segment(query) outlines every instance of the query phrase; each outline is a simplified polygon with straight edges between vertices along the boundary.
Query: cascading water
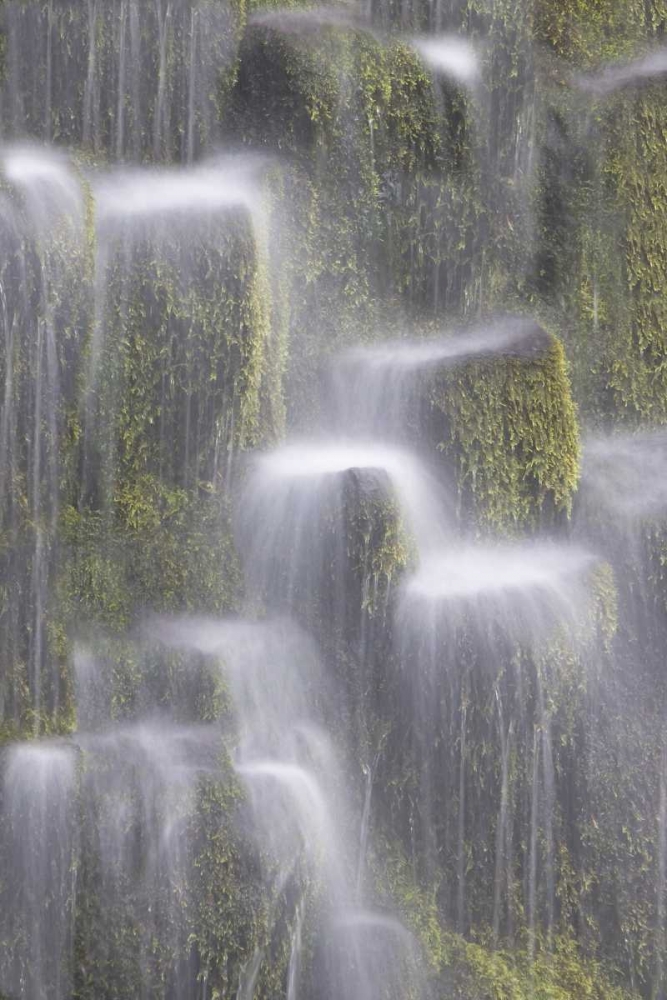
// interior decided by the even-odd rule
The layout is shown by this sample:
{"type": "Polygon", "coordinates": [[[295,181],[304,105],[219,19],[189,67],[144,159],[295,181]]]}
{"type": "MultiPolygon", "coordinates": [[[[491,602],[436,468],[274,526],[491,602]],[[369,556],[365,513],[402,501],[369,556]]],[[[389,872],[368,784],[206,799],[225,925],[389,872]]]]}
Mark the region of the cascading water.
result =
{"type": "Polygon", "coordinates": [[[444,36],[432,38],[426,37],[413,40],[413,44],[426,63],[436,72],[472,87],[479,81],[480,75],[478,62],[473,46],[464,39],[453,36],[444,36]]]}
{"type": "Polygon", "coordinates": [[[107,148],[118,161],[137,161],[148,155],[157,161],[174,159],[189,163],[217,137],[217,83],[220,70],[233,65],[238,18],[230,5],[203,0],[199,4],[181,0],[161,0],[147,4],[129,0],[102,3],[98,0],[72,5],[55,0],[47,3],[4,2],[1,13],[6,49],[6,76],[0,97],[4,128],[13,136],[38,136],[47,141],[81,143],[97,152],[107,148]]]}
{"type": "Polygon", "coordinates": [[[0,965],[3,989],[11,996],[62,997],[70,994],[71,984],[63,958],[72,947],[74,893],[76,882],[74,863],[76,842],[75,807],[77,761],[74,747],[54,743],[24,744],[11,748],[4,764],[2,795],[4,824],[2,840],[3,882],[2,931],[4,945],[0,965]]]}
{"type": "MultiPolygon", "coordinates": [[[[47,657],[44,622],[49,577],[56,553],[54,536],[59,510],[60,459],[58,445],[62,428],[63,394],[67,389],[62,371],[64,357],[78,346],[60,343],[61,330],[71,325],[75,342],[80,302],[66,300],[64,289],[71,278],[81,277],[85,200],[64,156],[52,150],[40,154],[30,147],[16,146],[2,151],[0,173],[7,188],[2,195],[3,244],[2,297],[4,391],[0,421],[2,476],[0,500],[4,530],[19,543],[19,564],[10,570],[16,582],[22,580],[23,599],[15,592],[10,601],[18,599],[18,605],[8,612],[18,627],[6,629],[4,637],[8,657],[25,656],[30,664],[29,676],[32,704],[37,716],[41,712],[48,682],[44,679],[47,657]],[[23,476],[26,482],[25,499],[30,509],[29,525],[19,528],[16,483],[23,476]]],[[[57,683],[47,694],[57,703],[59,696],[57,683]]],[[[15,698],[15,694],[5,690],[4,697],[15,698]]]]}
{"type": "Polygon", "coordinates": [[[505,319],[497,319],[477,327],[436,339],[414,341],[406,339],[352,348],[332,363],[330,376],[333,399],[333,420],[341,434],[352,432],[374,438],[404,439],[412,431],[411,445],[418,446],[419,422],[425,415],[418,410],[423,398],[424,382],[434,381],[442,370],[500,355],[522,357],[543,351],[549,340],[537,324],[521,316],[505,319]]]}
{"type": "MultiPolygon", "coordinates": [[[[656,274],[659,190],[639,212],[643,230],[617,236],[633,213],[604,203],[650,186],[640,159],[619,182],[624,128],[660,128],[664,20],[648,12],[646,34],[588,59],[593,43],[547,0],[528,15],[528,3],[395,3],[280,8],[215,0],[0,0],[0,864],[0,1000],[420,1000],[516,997],[664,998],[667,981],[667,762],[664,733],[666,442],[660,344],[648,335],[661,308],[656,274]],[[650,240],[627,271],[607,270],[621,242],[627,251],[650,240]],[[577,406],[590,430],[579,447],[577,406]],[[601,351],[592,365],[588,324],[601,351]]],[[[643,158],[657,159],[655,135],[643,158]]]]}
{"type": "Polygon", "coordinates": [[[585,91],[598,95],[604,96],[611,93],[615,90],[628,86],[638,81],[649,80],[667,73],[667,51],[663,48],[659,48],[638,59],[625,64],[610,65],[597,75],[578,76],[576,83],[585,91]]]}

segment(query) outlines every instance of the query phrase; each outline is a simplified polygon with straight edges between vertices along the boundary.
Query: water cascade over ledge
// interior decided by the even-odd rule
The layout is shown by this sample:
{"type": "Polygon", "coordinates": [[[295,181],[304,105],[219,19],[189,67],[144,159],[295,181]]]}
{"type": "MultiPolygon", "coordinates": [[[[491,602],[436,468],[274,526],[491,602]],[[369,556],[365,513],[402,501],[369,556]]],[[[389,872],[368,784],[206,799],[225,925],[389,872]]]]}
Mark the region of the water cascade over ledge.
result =
{"type": "Polygon", "coordinates": [[[0,1000],[584,1000],[663,1000],[667,994],[667,411],[666,20],[658,4],[591,3],[389,2],[281,6],[218,0],[0,0],[0,1000]]]}

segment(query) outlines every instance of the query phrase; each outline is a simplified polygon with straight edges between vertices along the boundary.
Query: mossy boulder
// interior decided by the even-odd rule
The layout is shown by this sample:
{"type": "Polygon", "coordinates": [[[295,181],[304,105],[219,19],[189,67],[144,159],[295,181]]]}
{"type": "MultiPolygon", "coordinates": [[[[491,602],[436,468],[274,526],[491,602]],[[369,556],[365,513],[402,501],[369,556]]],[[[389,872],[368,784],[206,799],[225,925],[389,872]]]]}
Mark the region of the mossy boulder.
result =
{"type": "Polygon", "coordinates": [[[522,340],[516,349],[442,368],[430,393],[435,435],[438,447],[454,464],[462,512],[473,518],[479,529],[506,532],[546,523],[569,513],[579,474],[579,437],[576,411],[571,394],[569,372],[563,349],[558,340],[536,327],[532,336],[522,340]]]}
{"type": "Polygon", "coordinates": [[[147,231],[131,229],[103,235],[110,243],[107,269],[98,277],[104,288],[103,317],[87,403],[89,414],[83,445],[87,494],[100,503],[97,493],[113,495],[116,483],[148,473],[176,486],[191,487],[200,479],[213,479],[218,469],[224,471],[232,453],[280,430],[262,426],[262,394],[267,374],[270,313],[270,294],[261,247],[248,211],[223,212],[213,221],[198,219],[183,229],[176,219],[146,224],[147,231]]]}

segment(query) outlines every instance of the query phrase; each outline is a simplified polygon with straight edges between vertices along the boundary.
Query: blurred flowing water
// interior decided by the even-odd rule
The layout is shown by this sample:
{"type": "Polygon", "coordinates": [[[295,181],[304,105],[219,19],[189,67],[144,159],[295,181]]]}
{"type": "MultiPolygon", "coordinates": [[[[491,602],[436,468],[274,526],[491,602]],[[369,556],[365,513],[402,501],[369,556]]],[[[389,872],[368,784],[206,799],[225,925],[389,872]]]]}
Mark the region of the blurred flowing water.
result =
{"type": "MultiPolygon", "coordinates": [[[[0,95],[3,146],[0,152],[0,523],[3,591],[0,664],[25,664],[26,683],[0,682],[0,720],[28,717],[30,731],[5,737],[0,755],[0,994],[14,1000],[69,1000],[86,987],[90,955],[105,970],[138,969],[140,1000],[280,996],[293,1000],[430,1000],[426,931],[399,892],[401,877],[428,889],[439,918],[462,936],[482,926],[493,948],[522,943],[532,967],[569,921],[582,932],[594,915],[607,929],[616,873],[595,871],[607,849],[582,832],[588,818],[617,836],[602,774],[625,752],[615,725],[625,704],[650,703],[651,678],[664,662],[665,619],[653,586],[665,569],[650,553],[645,531],[667,512],[667,438],[662,430],[588,435],[573,516],[505,536],[471,528],[453,456],[434,444],[440,394],[454,372],[542,362],[554,343],[534,318],[512,315],[349,345],[323,356],[318,407],[291,435],[264,434],[273,380],[281,381],[285,352],[273,299],[282,217],[268,179],[285,168],[266,155],[217,149],[224,87],[230,88],[242,24],[236,6],[212,0],[7,1],[0,6],[5,72],[0,95]],[[72,598],[58,583],[62,561],[71,558],[94,602],[116,601],[108,550],[91,570],[72,555],[85,530],[71,512],[96,511],[90,533],[131,549],[137,542],[115,536],[119,508],[129,529],[149,532],[141,570],[158,591],[181,572],[182,549],[152,565],[157,520],[185,532],[189,497],[231,500],[230,520],[244,578],[232,612],[222,617],[194,597],[132,608],[112,639],[82,612],[72,643],[51,627],[53,607],[72,598]],[[209,992],[209,973],[223,947],[215,940],[206,953],[198,920],[232,912],[240,898],[253,915],[237,956],[228,957],[226,992],[209,992]],[[236,896],[205,882],[211,846],[234,842],[244,860],[224,859],[236,896]],[[583,882],[609,881],[567,914],[566,850],[583,882]],[[381,891],[383,856],[401,844],[396,895],[381,891]],[[137,481],[157,498],[152,508],[130,486],[137,481]],[[604,626],[615,615],[620,627],[614,646],[604,626]],[[92,929],[101,913],[109,928],[103,940],[92,929]],[[615,574],[618,604],[605,603],[615,574]],[[249,337],[251,309],[263,333],[249,337]]],[[[474,165],[508,219],[518,204],[527,274],[533,238],[534,98],[529,84],[513,109],[509,137],[489,101],[483,75],[497,71],[487,43],[447,32],[448,5],[439,3],[421,25],[399,4],[406,48],[474,110],[474,165]]],[[[664,995],[667,922],[667,762],[650,749],[642,766],[653,849],[642,870],[650,886],[650,989],[655,1000],[664,995]]],[[[249,26],[304,45],[324,30],[356,31],[384,42],[389,8],[330,7],[255,12],[249,26]]],[[[580,92],[600,97],[666,71],[659,48],[640,59],[575,78],[580,92]]],[[[194,559],[224,558],[207,532],[194,559]]],[[[127,581],[140,573],[126,552],[127,581]]],[[[615,926],[602,944],[613,951],[615,926]]]]}

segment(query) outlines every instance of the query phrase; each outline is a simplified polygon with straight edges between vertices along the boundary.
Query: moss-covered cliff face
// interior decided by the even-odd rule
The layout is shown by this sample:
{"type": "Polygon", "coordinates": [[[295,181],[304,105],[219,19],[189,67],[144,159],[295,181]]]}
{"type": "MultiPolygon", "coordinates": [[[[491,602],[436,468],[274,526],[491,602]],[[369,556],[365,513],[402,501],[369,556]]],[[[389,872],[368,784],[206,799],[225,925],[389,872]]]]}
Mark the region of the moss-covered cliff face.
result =
{"type": "Polygon", "coordinates": [[[73,630],[102,627],[120,633],[145,612],[188,609],[220,614],[238,606],[243,590],[231,535],[229,496],[220,491],[240,450],[273,440],[282,433],[284,417],[281,380],[283,344],[272,332],[273,308],[262,225],[242,209],[219,213],[217,219],[172,220],[158,226],[146,220],[133,232],[98,220],[96,194],[67,161],[54,156],[42,191],[20,177],[29,153],[19,148],[6,159],[3,192],[7,237],[3,267],[2,446],[3,561],[6,568],[3,610],[3,641],[7,665],[2,684],[3,723],[8,730],[69,728],[74,710],[67,666],[73,630]]]}
{"type": "Polygon", "coordinates": [[[479,526],[507,532],[569,514],[579,472],[579,447],[576,411],[571,398],[568,370],[562,346],[558,341],[537,331],[535,342],[519,349],[516,358],[509,352],[499,360],[475,361],[458,366],[440,377],[438,385],[432,392],[438,447],[451,458],[456,469],[461,504],[466,512],[474,512],[479,526]]]}
{"type": "Polygon", "coordinates": [[[635,86],[621,82],[615,87],[594,75],[606,60],[633,60],[652,50],[664,36],[667,14],[662,4],[611,4],[596,5],[538,5],[536,36],[558,56],[559,63],[545,63],[547,120],[543,205],[544,252],[537,280],[551,306],[560,312],[566,329],[571,323],[571,345],[580,397],[590,419],[604,421],[621,414],[628,423],[665,421],[662,375],[662,330],[665,212],[664,189],[665,151],[664,82],[649,77],[635,86]]]}
{"type": "MultiPolygon", "coordinates": [[[[530,948],[573,933],[585,904],[591,862],[578,843],[591,820],[582,793],[590,775],[591,758],[585,735],[588,699],[595,695],[597,670],[608,660],[616,623],[615,590],[611,568],[599,565],[589,574],[584,590],[572,580],[573,600],[587,603],[586,615],[577,631],[570,621],[541,636],[523,619],[520,600],[508,607],[489,583],[482,595],[460,595],[456,604],[412,620],[405,609],[396,659],[387,661],[384,674],[392,679],[377,696],[392,727],[384,730],[374,813],[374,834],[381,839],[401,836],[412,874],[433,896],[434,906],[449,927],[495,947],[530,948]]],[[[547,611],[533,594],[532,625],[547,611]]],[[[591,916],[590,935],[598,933],[591,916]]]]}
{"type": "Polygon", "coordinates": [[[327,940],[347,920],[358,941],[374,926],[373,977],[382,973],[381,933],[389,934],[405,980],[388,984],[382,997],[444,996],[470,1000],[661,997],[665,990],[667,774],[664,752],[664,519],[659,508],[632,534],[579,497],[581,425],[666,423],[667,93],[663,79],[612,81],[606,62],[639,58],[665,37],[667,12],[657,0],[453,0],[436,4],[373,2],[366,21],[345,8],[251,3],[0,1],[0,118],[7,147],[0,154],[0,901],[0,986],[14,1000],[324,997],[339,1000],[363,956],[337,962],[327,940]],[[327,364],[343,347],[410,335],[428,341],[453,328],[470,337],[497,312],[534,317],[533,335],[506,348],[488,347],[415,374],[415,401],[398,445],[417,449],[442,493],[454,486],[446,545],[474,561],[480,544],[508,546],[458,591],[451,565],[436,579],[452,590],[409,630],[405,609],[421,550],[388,458],[329,473],[313,510],[275,481],[264,494],[265,520],[244,522],[249,452],[269,448],[290,431],[329,430],[327,364]],[[191,181],[218,141],[235,151],[238,188],[220,210],[186,198],[184,212],[148,211],[152,181],[191,181]],[[478,48],[475,86],[428,69],[411,35],[426,32],[464,32],[478,48]],[[295,617],[319,644],[267,644],[270,670],[249,681],[242,671],[274,625],[271,612],[295,617]],[[569,533],[614,564],[582,558],[581,575],[556,574],[549,559],[569,533]],[[339,857],[337,890],[311,823],[324,801],[339,857]],[[72,162],[17,146],[26,137],[72,148],[72,162]],[[278,787],[285,793],[260,837],[258,804],[278,787]],[[198,638],[168,642],[173,623],[190,614],[198,638]],[[128,177],[144,184],[108,207],[108,187],[128,177]],[[550,538],[537,571],[524,541],[540,532],[550,538]],[[248,559],[272,525],[272,561],[248,559]],[[517,550],[523,559],[511,584],[493,586],[517,550]],[[284,822],[295,837],[287,865],[277,840],[284,822]],[[242,631],[222,654],[219,619],[242,631]],[[255,787],[237,749],[255,748],[255,787]],[[147,174],[148,164],[188,169],[147,174]]]}
{"type": "Polygon", "coordinates": [[[39,136],[58,143],[79,145],[96,154],[120,160],[192,161],[218,137],[218,121],[224,95],[233,78],[237,46],[244,22],[244,4],[215,0],[147,5],[118,0],[103,4],[35,3],[24,0],[2,0],[3,59],[2,120],[14,136],[39,136]],[[30,67],[27,87],[26,66],[30,67]]]}
{"type": "Polygon", "coordinates": [[[269,357],[271,299],[264,260],[250,218],[231,213],[190,233],[175,222],[165,231],[150,232],[143,238],[121,232],[103,250],[111,259],[102,258],[101,327],[95,331],[93,384],[91,406],[84,433],[88,436],[86,461],[93,467],[86,492],[108,494],[109,481],[151,473],[175,485],[188,487],[199,481],[213,479],[217,467],[236,449],[247,447],[281,430],[266,427],[266,411],[280,411],[266,389],[268,364],[279,360],[269,357]]]}
{"type": "Polygon", "coordinates": [[[461,1000],[522,1000],[535,994],[551,999],[595,997],[601,1000],[620,1000],[638,995],[624,989],[607,977],[604,967],[593,961],[582,960],[576,942],[566,937],[558,937],[547,951],[542,941],[526,949],[526,942],[516,942],[511,948],[493,949],[488,938],[470,941],[450,931],[443,930],[432,887],[415,881],[409,862],[392,843],[384,841],[382,855],[374,859],[374,872],[384,904],[398,903],[407,923],[423,943],[425,961],[434,994],[454,997],[461,1000]]]}
{"type": "Polygon", "coordinates": [[[384,45],[365,30],[307,21],[309,15],[291,11],[255,15],[241,49],[237,83],[230,97],[230,136],[250,146],[282,156],[285,165],[280,189],[286,230],[279,245],[287,264],[282,280],[289,286],[291,344],[288,395],[292,412],[316,405],[316,373],[323,353],[348,343],[366,329],[397,328],[403,316],[468,311],[478,305],[485,229],[478,174],[472,154],[474,123],[466,114],[470,101],[449,84],[435,85],[412,49],[399,41],[384,45]]]}
{"type": "Polygon", "coordinates": [[[60,676],[42,677],[49,655],[45,616],[57,558],[57,528],[60,484],[72,483],[72,462],[67,444],[76,432],[76,396],[85,348],[89,297],[86,290],[91,250],[86,234],[86,209],[84,193],[78,191],[76,180],[66,195],[66,209],[48,198],[35,200],[20,182],[12,184],[3,173],[0,191],[3,222],[3,258],[1,270],[3,340],[0,365],[3,384],[0,508],[3,565],[2,642],[6,667],[0,686],[3,719],[26,718],[60,704],[62,692],[60,676]]]}

